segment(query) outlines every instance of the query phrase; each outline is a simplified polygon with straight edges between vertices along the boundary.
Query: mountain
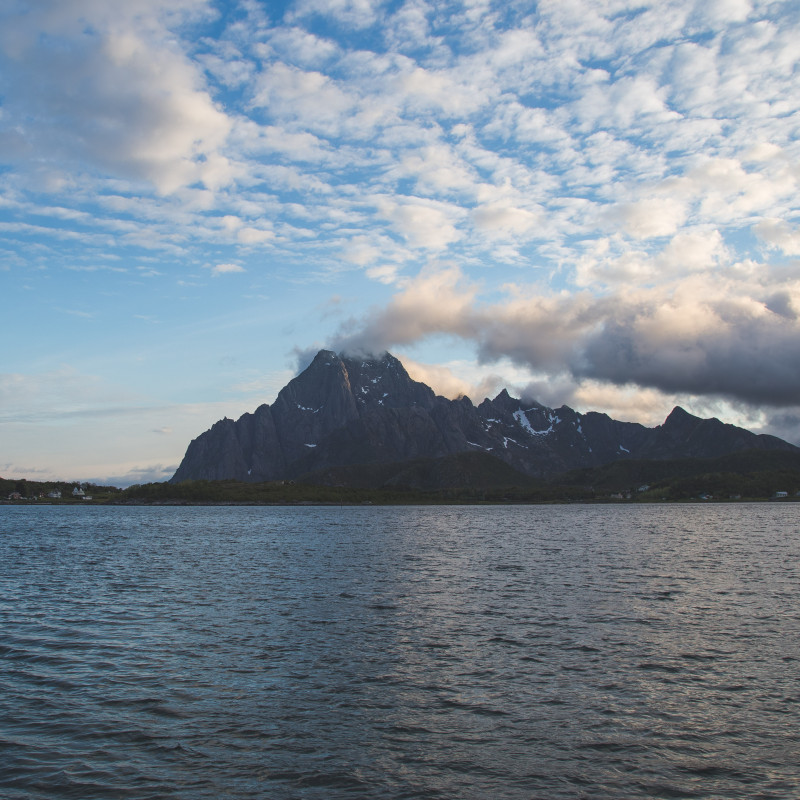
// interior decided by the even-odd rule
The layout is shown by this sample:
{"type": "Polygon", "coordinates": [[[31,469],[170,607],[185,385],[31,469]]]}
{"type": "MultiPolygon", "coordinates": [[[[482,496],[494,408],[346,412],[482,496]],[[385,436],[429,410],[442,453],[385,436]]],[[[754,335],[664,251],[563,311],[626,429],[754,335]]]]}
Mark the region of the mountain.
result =
{"type": "MultiPolygon", "coordinates": [[[[622,459],[711,458],[743,450],[774,449],[800,452],[800,448],[772,436],[758,435],[714,419],[700,419],[676,407],[662,425],[651,429],[636,423],[620,422],[596,411],[581,414],[566,406],[555,409],[511,397],[506,390],[476,406],[466,396],[454,401],[437,395],[425,384],[412,380],[398,359],[387,353],[377,358],[349,357],[322,349],[309,366],[281,390],[272,406],[264,405],[236,420],[223,419],[191,442],[171,482],[232,479],[251,482],[294,479],[313,474],[317,479],[346,480],[353,467],[397,465],[418,460],[429,465],[413,469],[414,482],[421,483],[431,471],[430,460],[442,459],[453,467],[452,455],[474,452],[490,455],[517,472],[535,478],[547,478],[571,470],[595,467],[622,459]]],[[[406,474],[400,468],[390,474],[406,474]]],[[[486,473],[485,460],[479,470],[486,473]]]]}

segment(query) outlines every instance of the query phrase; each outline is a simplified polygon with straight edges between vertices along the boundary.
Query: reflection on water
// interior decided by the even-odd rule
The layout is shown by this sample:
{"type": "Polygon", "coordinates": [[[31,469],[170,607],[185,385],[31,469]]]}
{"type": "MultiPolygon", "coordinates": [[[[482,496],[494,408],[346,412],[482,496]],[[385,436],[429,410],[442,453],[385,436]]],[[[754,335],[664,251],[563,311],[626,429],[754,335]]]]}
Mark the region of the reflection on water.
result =
{"type": "Polygon", "coordinates": [[[0,508],[0,796],[7,798],[443,798],[794,797],[800,784],[800,611],[797,603],[800,505],[343,508],[0,508]]]}

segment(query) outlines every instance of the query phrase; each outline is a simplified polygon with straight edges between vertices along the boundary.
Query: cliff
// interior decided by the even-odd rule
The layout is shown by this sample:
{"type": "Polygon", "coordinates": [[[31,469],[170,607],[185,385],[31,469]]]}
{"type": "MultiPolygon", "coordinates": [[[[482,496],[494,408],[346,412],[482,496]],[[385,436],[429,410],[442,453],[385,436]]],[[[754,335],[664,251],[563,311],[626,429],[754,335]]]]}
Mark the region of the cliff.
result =
{"type": "Polygon", "coordinates": [[[713,419],[700,419],[676,407],[662,425],[651,429],[636,423],[621,422],[596,412],[581,414],[566,406],[555,409],[513,398],[505,391],[475,406],[467,397],[452,401],[437,395],[426,385],[412,380],[398,359],[387,353],[377,358],[352,358],[322,349],[307,368],[281,390],[272,406],[264,405],[237,420],[223,419],[191,442],[171,482],[232,479],[254,482],[298,478],[312,473],[344,475],[341,468],[359,465],[387,465],[475,452],[488,454],[528,477],[545,478],[570,470],[599,466],[620,459],[710,458],[750,449],[779,449],[800,452],[799,448],[774,437],[759,435],[713,419]]]}

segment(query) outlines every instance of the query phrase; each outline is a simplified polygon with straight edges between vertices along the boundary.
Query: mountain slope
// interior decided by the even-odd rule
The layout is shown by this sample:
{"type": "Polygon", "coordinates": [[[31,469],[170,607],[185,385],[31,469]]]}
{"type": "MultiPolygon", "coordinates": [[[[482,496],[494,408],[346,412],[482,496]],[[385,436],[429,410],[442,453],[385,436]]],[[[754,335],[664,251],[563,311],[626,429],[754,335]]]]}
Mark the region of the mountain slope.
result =
{"type": "MultiPolygon", "coordinates": [[[[282,389],[272,406],[264,405],[235,421],[224,418],[191,442],[172,481],[233,479],[254,482],[284,479],[360,465],[386,465],[472,452],[489,454],[519,472],[540,479],[570,470],[594,467],[621,459],[709,458],[749,449],[800,450],[776,437],[760,436],[714,419],[702,420],[677,407],[656,429],[617,420],[596,412],[581,414],[566,406],[555,409],[514,399],[505,391],[475,407],[467,397],[452,401],[437,395],[426,385],[412,380],[400,362],[388,353],[378,358],[353,358],[322,350],[308,367],[282,389]]],[[[420,484],[427,473],[417,467],[413,483],[420,484]]]]}

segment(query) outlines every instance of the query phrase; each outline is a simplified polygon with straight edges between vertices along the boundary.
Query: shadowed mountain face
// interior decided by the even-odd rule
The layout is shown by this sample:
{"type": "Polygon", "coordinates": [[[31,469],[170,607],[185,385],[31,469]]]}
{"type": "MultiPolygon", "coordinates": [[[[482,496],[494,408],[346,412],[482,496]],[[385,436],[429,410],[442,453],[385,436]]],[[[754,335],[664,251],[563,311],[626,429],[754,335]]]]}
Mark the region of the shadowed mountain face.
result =
{"type": "Polygon", "coordinates": [[[412,380],[400,362],[388,353],[378,358],[350,358],[325,350],[319,352],[310,366],[283,388],[272,406],[264,405],[235,421],[224,418],[191,442],[172,481],[232,479],[255,482],[295,478],[309,473],[353,465],[386,464],[472,452],[488,453],[528,476],[546,478],[571,469],[598,466],[619,459],[709,458],[747,449],[800,449],[775,437],[758,435],[714,419],[699,419],[676,407],[662,425],[651,429],[635,423],[618,422],[599,412],[580,414],[565,405],[555,410],[538,404],[524,404],[504,391],[476,407],[467,397],[452,401],[437,395],[426,385],[412,380]]]}

